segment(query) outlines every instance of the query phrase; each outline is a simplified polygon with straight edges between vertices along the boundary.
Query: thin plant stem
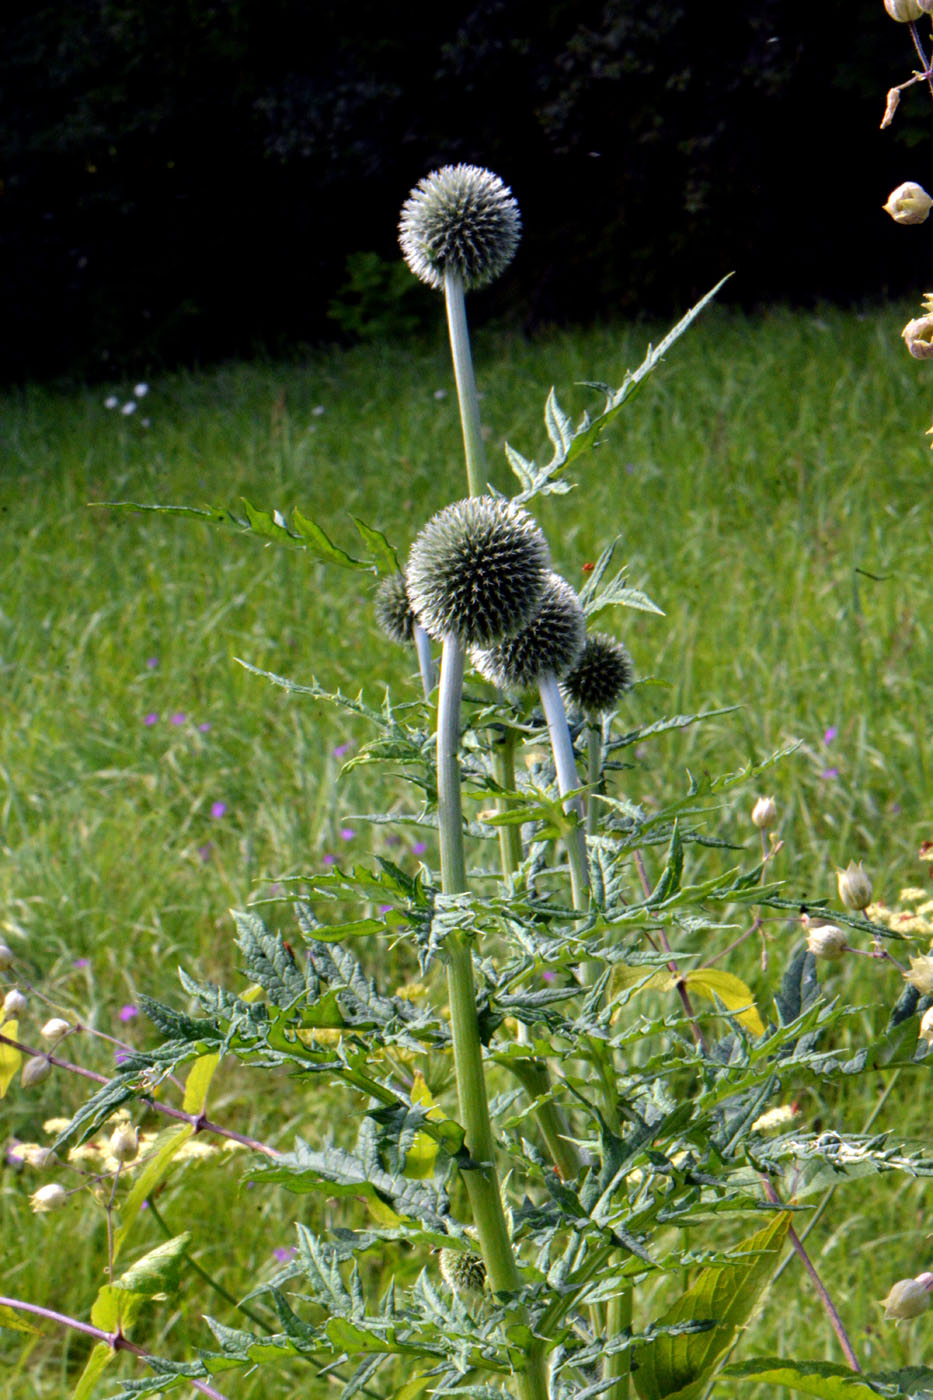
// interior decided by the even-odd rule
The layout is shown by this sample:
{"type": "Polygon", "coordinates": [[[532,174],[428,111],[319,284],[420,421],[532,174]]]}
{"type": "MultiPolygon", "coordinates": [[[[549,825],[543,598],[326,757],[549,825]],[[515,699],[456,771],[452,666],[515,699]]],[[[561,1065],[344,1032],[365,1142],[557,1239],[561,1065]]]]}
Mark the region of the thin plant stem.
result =
{"type": "Polygon", "coordinates": [[[470,496],[482,495],[486,488],[486,469],[478,400],[466,316],[463,281],[454,273],[448,271],[445,275],[445,298],[451,351],[459,405],[469,491],[470,496]]]}
{"type": "MultiPolygon", "coordinates": [[[[539,692],[548,728],[557,776],[558,789],[562,797],[581,787],[577,771],[565,709],[556,678],[552,673],[544,673],[538,677],[539,692]]],[[[580,798],[576,795],[563,803],[566,811],[576,813],[581,822],[567,835],[566,844],[570,866],[573,901],[575,909],[584,910],[587,906],[590,881],[580,798]]]]}
{"type": "MultiPolygon", "coordinates": [[[[522,1284],[505,1217],[497,1170],[477,1017],[472,950],[468,936],[455,930],[446,941],[447,978],[456,1083],[466,1146],[472,1158],[471,1168],[462,1173],[490,1285],[494,1291],[516,1292],[522,1284]]],[[[464,651],[457,638],[447,636],[443,645],[438,703],[437,742],[438,810],[442,889],[447,896],[467,891],[458,754],[464,651]]],[[[548,1394],[544,1342],[535,1338],[525,1350],[526,1367],[514,1376],[519,1400],[546,1400],[548,1394]]]]}
{"type": "Polygon", "coordinates": [[[430,639],[422,626],[416,621],[413,626],[413,638],[417,654],[424,695],[426,699],[430,696],[436,683],[435,669],[431,649],[430,639]]]}
{"type": "MultiPolygon", "coordinates": [[[[672,958],[667,965],[675,980],[675,986],[685,1014],[688,1019],[695,1044],[706,1053],[708,1047],[691,1000],[687,986],[680,973],[676,960],[672,958]]],[[[651,894],[651,887],[641,850],[635,852],[634,858],[645,898],[651,894]]],[[[664,929],[659,926],[657,931],[659,940],[664,951],[670,953],[670,945],[664,929]]]]}
{"type": "Polygon", "coordinates": [[[585,828],[587,837],[596,834],[598,823],[598,804],[592,799],[601,778],[602,738],[601,725],[595,717],[588,717],[586,723],[587,757],[588,785],[591,790],[586,803],[586,817],[585,828]]]}
{"type": "MultiPolygon", "coordinates": [[[[45,1307],[28,1303],[22,1300],[0,1296],[0,1305],[37,1316],[85,1334],[109,1346],[115,1351],[127,1351],[148,1362],[158,1359],[118,1332],[110,1333],[70,1316],[45,1307]]],[[[195,1390],[216,1400],[227,1400],[223,1393],[203,1382],[189,1377],[188,1382],[195,1390]]]]}
{"type": "MultiPolygon", "coordinates": [[[[504,722],[493,746],[493,760],[496,779],[500,786],[508,791],[514,791],[516,786],[515,771],[515,732],[511,725],[504,722]]],[[[520,827],[512,822],[499,827],[498,834],[501,867],[504,880],[516,871],[521,863],[523,853],[520,827]]],[[[498,811],[503,812],[508,810],[508,802],[503,798],[498,801],[498,811]]]]}
{"type": "MultiPolygon", "coordinates": [[[[605,1358],[603,1380],[613,1379],[613,1385],[604,1392],[607,1400],[628,1400],[631,1366],[631,1351],[618,1351],[605,1358]]],[[[606,1333],[608,1338],[612,1339],[631,1326],[633,1290],[629,1287],[608,1300],[606,1322],[606,1333]]]]}

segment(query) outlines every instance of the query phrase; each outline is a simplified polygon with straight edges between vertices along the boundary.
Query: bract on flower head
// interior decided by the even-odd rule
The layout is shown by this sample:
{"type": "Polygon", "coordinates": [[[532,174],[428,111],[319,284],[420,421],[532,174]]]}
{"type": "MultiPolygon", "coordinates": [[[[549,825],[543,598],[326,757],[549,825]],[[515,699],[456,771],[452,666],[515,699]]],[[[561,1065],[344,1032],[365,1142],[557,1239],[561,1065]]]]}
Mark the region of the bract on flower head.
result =
{"type": "Polygon", "coordinates": [[[508,187],[495,175],[481,167],[461,164],[436,170],[420,181],[404,203],[399,226],[400,244],[406,261],[413,274],[434,289],[443,289],[446,274],[458,276],[466,290],[482,287],[495,279],[512,260],[520,238],[521,222],[518,206],[508,187]]]}

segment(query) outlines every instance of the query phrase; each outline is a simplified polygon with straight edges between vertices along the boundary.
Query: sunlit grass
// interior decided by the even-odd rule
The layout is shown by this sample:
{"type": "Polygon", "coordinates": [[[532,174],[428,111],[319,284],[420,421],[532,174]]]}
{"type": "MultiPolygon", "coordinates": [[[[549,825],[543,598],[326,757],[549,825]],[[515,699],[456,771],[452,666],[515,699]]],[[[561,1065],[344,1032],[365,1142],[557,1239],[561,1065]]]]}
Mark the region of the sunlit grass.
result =
{"type": "MultiPolygon", "coordinates": [[[[133,1043],[146,1043],[144,1018],[118,1019],[141,991],[177,1001],[176,966],[238,986],[228,908],[265,895],[279,878],[379,849],[414,871],[419,857],[403,827],[394,839],[349,818],[376,806],[365,769],[336,782],[341,760],[366,735],[361,723],[267,686],[233,659],[369,698],[416,695],[412,662],[375,631],[368,579],[190,521],[89,509],[89,502],[123,501],[299,507],[352,552],[352,514],[380,527],[402,554],[429,513],[466,489],[446,348],[438,345],[321,353],[295,365],[239,365],[156,381],[134,416],[104,408],[105,391],[24,390],[4,403],[0,476],[0,814],[2,930],[27,977],[56,1004],[133,1043]]],[[[736,704],[737,712],[637,747],[620,789],[649,803],[682,790],[687,774],[730,770],[796,740],[800,748],[771,775],[785,846],[773,869],[793,898],[833,895],[832,867],[864,858],[884,899],[927,878],[915,852],[930,830],[929,698],[933,684],[929,543],[933,526],[925,371],[902,353],[895,310],[863,317],[827,310],[818,315],[704,316],[581,467],[579,490],[539,504],[557,567],[573,582],[616,534],[619,560],[666,614],[617,617],[644,683],[631,696],[624,723],[736,704]]],[[[573,414],[590,400],[580,380],[618,382],[642,357],[649,329],[625,326],[527,341],[489,331],[476,344],[492,483],[510,490],[503,438],[530,456],[547,451],[540,410],[550,384],[573,414]]],[[[921,1190],[883,1179],[842,1192],[814,1237],[816,1253],[871,1365],[913,1360],[909,1329],[879,1331],[876,1299],[892,1279],[925,1269],[921,1190]],[[881,1287],[877,1251],[891,1262],[881,1287]]],[[[238,1164],[193,1168],[164,1206],[176,1230],[203,1219],[194,1254],[236,1297],[247,1293],[288,1240],[288,1221],[311,1207],[247,1189],[238,1164]]],[[[74,1205],[74,1242],[56,1235],[57,1273],[49,1283],[50,1218],[28,1212],[36,1175],[3,1172],[2,1237],[18,1241],[3,1289],[83,1316],[103,1275],[100,1212],[74,1205]]],[[[257,1136],[323,1132],[334,1101],[297,1099],[285,1078],[278,1098],[253,1099],[243,1075],[228,1073],[211,1111],[257,1136]]],[[[782,1279],[781,1307],[755,1325],[758,1351],[793,1349],[806,1326],[812,1355],[835,1354],[814,1302],[792,1270],[782,1279]]],[[[11,1400],[64,1395],[87,1349],[52,1334],[10,1375],[11,1400]]],[[[15,1084],[4,1104],[6,1133],[40,1138],[42,1120],[79,1102],[81,1086],[56,1079],[26,1097],[15,1084]]],[[[805,1122],[857,1129],[881,1091],[868,1075],[842,1104],[805,1091],[805,1122]]],[[[826,973],[828,994],[891,1004],[894,980],[865,958],[826,973]]],[[[205,1310],[236,1326],[236,1312],[189,1280],[189,1317],[163,1345],[174,1354],[207,1341],[196,1315],[205,1310]]],[[[711,817],[709,831],[746,846],[729,861],[755,859],[746,794],[711,817]]],[[[893,1096],[878,1127],[924,1132],[927,1112],[913,1090],[893,1096]]],[[[792,922],[769,923],[772,970],[800,936],[792,922]]],[[[766,990],[755,940],[728,965],[766,990]]],[[[404,976],[404,953],[374,948],[368,956],[404,976]]],[[[2,1360],[19,1356],[19,1339],[2,1332],[2,1360]]],[[[139,1247],[162,1238],[147,1221],[139,1247]]],[[[240,1379],[238,1397],[265,1393],[240,1379]]]]}

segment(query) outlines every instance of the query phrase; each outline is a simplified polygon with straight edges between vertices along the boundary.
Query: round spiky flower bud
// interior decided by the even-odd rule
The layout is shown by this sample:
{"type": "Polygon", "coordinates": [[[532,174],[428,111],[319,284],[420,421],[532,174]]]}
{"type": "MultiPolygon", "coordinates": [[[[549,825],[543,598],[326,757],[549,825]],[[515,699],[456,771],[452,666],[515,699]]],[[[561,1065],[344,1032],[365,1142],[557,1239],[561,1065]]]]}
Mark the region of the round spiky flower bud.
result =
{"type": "Polygon", "coordinates": [[[383,579],[378,588],[375,600],[375,608],[378,625],[389,638],[400,645],[410,644],[413,637],[413,629],[416,619],[409,600],[404,575],[399,572],[383,579]]]}
{"type": "Polygon", "coordinates": [[[445,1281],[454,1292],[468,1300],[475,1300],[482,1296],[486,1281],[486,1268],[480,1256],[471,1252],[463,1252],[452,1249],[441,1249],[439,1260],[441,1273],[445,1281]]]}
{"type": "Polygon", "coordinates": [[[549,673],[561,677],[579,660],[585,642],[585,619],[579,599],[570,585],[556,573],[550,573],[539,607],[529,623],[514,637],[488,649],[474,649],[471,653],[471,661],[484,677],[502,689],[532,687],[541,675],[549,673]]]}
{"type": "Polygon", "coordinates": [[[611,710],[623,692],[629,689],[634,681],[634,666],[628,650],[621,642],[606,634],[595,633],[587,637],[580,657],[571,671],[562,678],[562,689],[567,699],[585,713],[604,713],[611,710]]]}
{"type": "Polygon", "coordinates": [[[481,167],[461,164],[438,169],[420,181],[403,205],[399,227],[400,243],[406,261],[413,274],[433,288],[442,289],[447,272],[458,276],[467,290],[484,286],[496,278],[512,260],[520,238],[521,222],[518,206],[508,187],[496,175],[481,167]]]}
{"type": "Polygon", "coordinates": [[[405,575],[410,603],[426,632],[437,640],[453,634],[464,646],[491,646],[517,634],[528,623],[538,608],[549,572],[549,553],[543,533],[527,512],[495,497],[471,497],[450,505],[431,518],[412,545],[405,575]]]}

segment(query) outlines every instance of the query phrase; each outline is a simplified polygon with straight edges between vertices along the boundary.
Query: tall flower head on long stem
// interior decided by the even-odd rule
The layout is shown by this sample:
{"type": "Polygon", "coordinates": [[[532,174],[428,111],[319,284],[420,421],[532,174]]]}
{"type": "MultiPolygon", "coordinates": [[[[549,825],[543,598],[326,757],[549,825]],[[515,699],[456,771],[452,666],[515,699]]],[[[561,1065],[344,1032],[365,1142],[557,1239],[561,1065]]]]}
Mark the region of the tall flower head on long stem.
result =
{"type": "Polygon", "coordinates": [[[443,289],[446,275],[454,274],[468,291],[491,283],[511,261],[520,240],[521,222],[518,206],[508,187],[493,173],[481,167],[461,164],[435,170],[416,185],[402,208],[399,230],[402,252],[413,274],[433,288],[443,289]]]}
{"type": "Polygon", "coordinates": [[[562,689],[566,698],[587,714],[601,714],[611,710],[620,696],[633,685],[635,672],[631,656],[623,644],[610,636],[600,633],[594,633],[587,637],[581,653],[574,666],[562,679],[562,689]]]}

